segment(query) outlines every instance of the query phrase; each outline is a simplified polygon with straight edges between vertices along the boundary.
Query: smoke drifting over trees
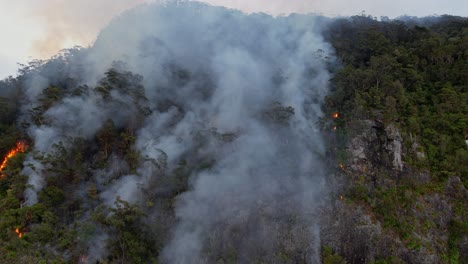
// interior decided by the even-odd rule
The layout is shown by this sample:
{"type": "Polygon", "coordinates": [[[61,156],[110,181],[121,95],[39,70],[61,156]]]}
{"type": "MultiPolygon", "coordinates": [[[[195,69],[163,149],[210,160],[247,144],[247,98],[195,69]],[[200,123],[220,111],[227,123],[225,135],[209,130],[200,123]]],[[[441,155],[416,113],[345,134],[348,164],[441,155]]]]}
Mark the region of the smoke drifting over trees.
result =
{"type": "MultiPolygon", "coordinates": [[[[275,18],[264,14],[247,15],[237,11],[194,3],[181,2],[161,5],[147,5],[130,11],[113,20],[99,35],[94,45],[88,49],[72,49],[41,65],[24,70],[26,97],[21,105],[22,120],[35,149],[25,158],[23,174],[28,176],[29,187],[25,192],[26,205],[32,206],[41,199],[40,195],[55,186],[72,192],[82,212],[79,221],[100,222],[103,227],[83,243],[90,247],[104,239],[113,240],[120,233],[110,224],[121,208],[135,204],[143,209],[141,218],[135,219],[145,226],[159,226],[161,249],[159,259],[164,263],[206,263],[231,258],[234,250],[238,262],[266,261],[271,263],[278,260],[278,252],[311,262],[319,262],[318,208],[324,191],[323,144],[318,127],[322,99],[327,94],[329,75],[326,66],[332,62],[330,48],[321,35],[321,19],[312,16],[296,15],[275,18]],[[70,175],[71,183],[56,183],[64,174],[70,175]]],[[[111,247],[83,251],[89,262],[106,258],[111,247]]],[[[127,249],[121,249],[121,261],[132,261],[127,249]]],[[[157,234],[151,233],[144,236],[151,240],[157,234]]]]}
{"type": "Polygon", "coordinates": [[[271,16],[264,14],[246,14],[239,11],[187,1],[169,1],[163,4],[147,4],[123,13],[102,30],[91,47],[67,49],[47,61],[33,61],[21,68],[19,76],[0,81],[0,153],[3,157],[0,172],[0,262],[13,263],[331,263],[454,263],[466,257],[466,179],[468,150],[466,146],[466,81],[467,19],[449,16],[380,21],[367,15],[333,19],[310,15],[271,16]]]}

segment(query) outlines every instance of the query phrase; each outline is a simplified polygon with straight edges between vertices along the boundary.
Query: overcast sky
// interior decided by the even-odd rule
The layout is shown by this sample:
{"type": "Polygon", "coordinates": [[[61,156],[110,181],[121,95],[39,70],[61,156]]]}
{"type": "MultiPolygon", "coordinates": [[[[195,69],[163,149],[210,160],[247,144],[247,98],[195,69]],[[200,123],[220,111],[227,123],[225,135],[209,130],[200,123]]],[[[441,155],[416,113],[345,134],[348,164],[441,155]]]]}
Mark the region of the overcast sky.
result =
{"type": "MultiPolygon", "coordinates": [[[[150,2],[156,0],[0,0],[0,79],[10,75],[16,76],[17,62],[24,63],[34,58],[48,58],[62,49],[76,45],[86,46],[91,44],[101,28],[107,24],[111,18],[125,10],[144,2],[150,2]]],[[[446,14],[468,16],[468,0],[322,0],[202,0],[213,5],[220,5],[238,9],[248,12],[263,12],[276,15],[294,13],[317,13],[329,16],[346,16],[360,14],[363,10],[367,14],[378,17],[385,16],[392,18],[402,15],[423,16],[438,14],[446,14]]]]}

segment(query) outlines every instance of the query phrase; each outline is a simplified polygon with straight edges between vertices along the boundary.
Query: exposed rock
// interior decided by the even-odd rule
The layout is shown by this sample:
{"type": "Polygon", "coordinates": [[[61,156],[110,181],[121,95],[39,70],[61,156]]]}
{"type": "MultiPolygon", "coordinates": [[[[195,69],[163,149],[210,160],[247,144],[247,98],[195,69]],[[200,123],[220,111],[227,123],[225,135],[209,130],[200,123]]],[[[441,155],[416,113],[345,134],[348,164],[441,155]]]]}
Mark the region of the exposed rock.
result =
{"type": "Polygon", "coordinates": [[[435,195],[426,197],[416,204],[414,208],[424,206],[429,210],[421,212],[415,209],[411,210],[415,217],[422,219],[428,219],[435,218],[437,227],[433,227],[425,236],[416,232],[411,235],[418,238],[422,241],[423,245],[416,249],[409,249],[402,240],[394,233],[382,228],[381,224],[370,213],[368,209],[353,203],[347,203],[346,200],[338,200],[334,202],[332,210],[324,213],[322,220],[322,227],[321,234],[322,244],[332,247],[334,251],[346,259],[347,263],[373,263],[377,260],[391,256],[394,258],[392,263],[412,263],[416,264],[423,263],[441,263],[436,252],[442,250],[447,238],[445,231],[448,225],[451,213],[451,209],[449,204],[439,196],[435,195]],[[422,206],[420,202],[425,203],[422,206]],[[433,208],[431,203],[434,203],[433,208]]]}
{"type": "Polygon", "coordinates": [[[371,160],[373,155],[372,151],[374,142],[376,142],[377,138],[376,133],[374,127],[375,123],[370,120],[358,120],[358,121],[351,122],[349,126],[351,131],[359,131],[358,134],[353,137],[352,138],[347,146],[348,151],[351,157],[349,161],[349,168],[355,171],[361,171],[364,166],[371,160]]]}
{"type": "Polygon", "coordinates": [[[352,156],[355,160],[364,160],[367,158],[365,152],[365,144],[366,146],[365,138],[362,136],[352,139],[349,149],[349,150],[352,156]]]}
{"type": "MultiPolygon", "coordinates": [[[[410,138],[410,149],[403,148],[403,138],[396,124],[385,124],[378,120],[354,120],[347,123],[348,135],[346,150],[348,155],[347,162],[339,165],[339,172],[334,177],[338,183],[334,183],[336,199],[330,212],[324,213],[324,217],[321,236],[323,245],[329,246],[349,263],[373,263],[378,260],[390,261],[390,256],[397,257],[390,263],[443,263],[441,256],[446,254],[452,220],[463,222],[463,219],[454,218],[456,213],[453,201],[468,200],[468,194],[460,178],[454,176],[448,179],[444,189],[440,190],[431,184],[434,179],[429,171],[406,166],[403,161],[406,151],[420,159],[426,158],[415,139],[410,138]],[[376,199],[382,199],[382,195],[386,196],[390,212],[386,213],[377,212],[375,206],[376,199]],[[402,186],[408,189],[400,191],[402,186]],[[393,194],[401,196],[391,198],[393,194]]],[[[461,236],[457,245],[461,257],[464,243],[468,238],[461,236]]]]}
{"type": "Polygon", "coordinates": [[[416,152],[416,157],[420,160],[424,160],[425,158],[425,153],[423,152],[416,152]]]}
{"type": "Polygon", "coordinates": [[[376,164],[386,163],[394,170],[399,171],[403,171],[402,150],[403,142],[400,132],[396,126],[392,124],[386,126],[378,120],[361,120],[357,121],[353,121],[349,126],[350,130],[359,132],[356,135],[352,136],[347,147],[349,153],[351,157],[352,168],[358,171],[357,164],[361,164],[366,161],[371,161],[376,164]]]}
{"type": "Polygon", "coordinates": [[[334,213],[328,215],[324,220],[321,237],[323,244],[331,247],[348,261],[347,263],[369,263],[374,261],[379,255],[381,249],[379,248],[382,244],[382,230],[381,225],[372,223],[371,219],[361,207],[354,208],[341,201],[337,201],[334,205],[334,213]]]}
{"type": "Polygon", "coordinates": [[[453,176],[448,179],[447,184],[445,190],[446,195],[447,195],[452,198],[465,200],[468,199],[468,192],[463,184],[463,183],[460,178],[456,176],[453,176]]]}
{"type": "MultiPolygon", "coordinates": [[[[466,261],[468,258],[468,236],[466,235],[464,236],[462,236],[460,240],[459,245],[460,259],[466,261]]],[[[460,263],[462,263],[461,261],[460,263]]]]}
{"type": "Polygon", "coordinates": [[[412,263],[416,264],[425,263],[439,263],[440,261],[435,253],[429,249],[423,247],[416,250],[411,250],[407,248],[401,240],[392,233],[388,232],[381,227],[380,222],[374,220],[365,208],[353,204],[349,204],[343,201],[336,201],[333,207],[333,213],[327,213],[323,219],[321,235],[322,240],[322,244],[332,247],[334,251],[346,259],[347,263],[374,263],[378,260],[390,256],[394,257],[392,263],[412,263]]]}
{"type": "Polygon", "coordinates": [[[426,154],[424,153],[420,147],[420,145],[416,138],[411,134],[409,135],[409,139],[411,143],[411,152],[415,154],[417,159],[421,161],[425,159],[426,158],[426,154]]]}
{"type": "Polygon", "coordinates": [[[405,173],[401,175],[401,179],[405,181],[405,182],[414,186],[426,184],[430,182],[432,178],[430,173],[426,171],[421,171],[423,172],[412,170],[414,169],[409,168],[405,173]]]}
{"type": "Polygon", "coordinates": [[[400,132],[396,126],[392,124],[390,124],[385,128],[385,132],[387,141],[386,146],[385,146],[388,153],[392,162],[393,169],[400,171],[404,170],[403,169],[402,154],[402,138],[400,132]]]}

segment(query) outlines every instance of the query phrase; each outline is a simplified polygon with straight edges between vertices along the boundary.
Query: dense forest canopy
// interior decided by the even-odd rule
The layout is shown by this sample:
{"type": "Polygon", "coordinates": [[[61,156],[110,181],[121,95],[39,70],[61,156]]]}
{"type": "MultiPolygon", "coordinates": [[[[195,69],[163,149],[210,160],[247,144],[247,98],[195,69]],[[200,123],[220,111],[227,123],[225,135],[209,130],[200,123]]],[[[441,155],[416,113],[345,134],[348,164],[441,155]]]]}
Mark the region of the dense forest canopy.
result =
{"type": "MultiPolygon", "coordinates": [[[[382,260],[392,263],[398,260],[407,263],[465,263],[466,255],[467,213],[466,194],[468,154],[467,142],[468,130],[467,86],[468,22],[466,18],[446,16],[416,19],[403,17],[401,21],[377,21],[366,15],[333,21],[330,29],[324,33],[335,49],[343,64],[338,70],[331,81],[331,92],[324,102],[324,108],[330,117],[335,112],[340,112],[340,117],[327,126],[335,126],[336,132],[330,140],[330,150],[338,162],[345,185],[340,190],[349,204],[349,208],[361,208],[369,211],[390,235],[391,239],[401,240],[411,252],[420,252],[422,256],[433,255],[435,258],[397,257],[395,251],[382,260]]],[[[337,250],[346,255],[346,249],[334,246],[337,250]]]]}
{"type": "Polygon", "coordinates": [[[377,19],[365,15],[334,19],[305,15],[272,18],[264,14],[246,15],[240,12],[193,3],[163,6],[152,5],[130,11],[117,18],[100,34],[93,47],[68,49],[47,61],[33,61],[20,69],[19,75],[0,81],[0,157],[6,157],[14,149],[0,175],[0,263],[466,263],[468,231],[467,217],[468,145],[468,18],[449,16],[422,18],[377,19]]]}

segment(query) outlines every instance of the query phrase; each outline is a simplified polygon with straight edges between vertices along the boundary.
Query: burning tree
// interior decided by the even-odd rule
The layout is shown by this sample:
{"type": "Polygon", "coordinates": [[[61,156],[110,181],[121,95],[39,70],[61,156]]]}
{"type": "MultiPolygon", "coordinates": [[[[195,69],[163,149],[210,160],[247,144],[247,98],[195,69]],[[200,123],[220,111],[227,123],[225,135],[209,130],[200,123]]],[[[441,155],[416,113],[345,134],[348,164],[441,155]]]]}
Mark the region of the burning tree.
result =
{"type": "Polygon", "coordinates": [[[22,141],[18,141],[16,144],[15,148],[11,149],[7,154],[0,165],[0,179],[4,177],[4,175],[2,172],[6,166],[9,160],[15,156],[19,153],[23,153],[25,152],[27,148],[27,144],[26,143],[22,141]]]}

